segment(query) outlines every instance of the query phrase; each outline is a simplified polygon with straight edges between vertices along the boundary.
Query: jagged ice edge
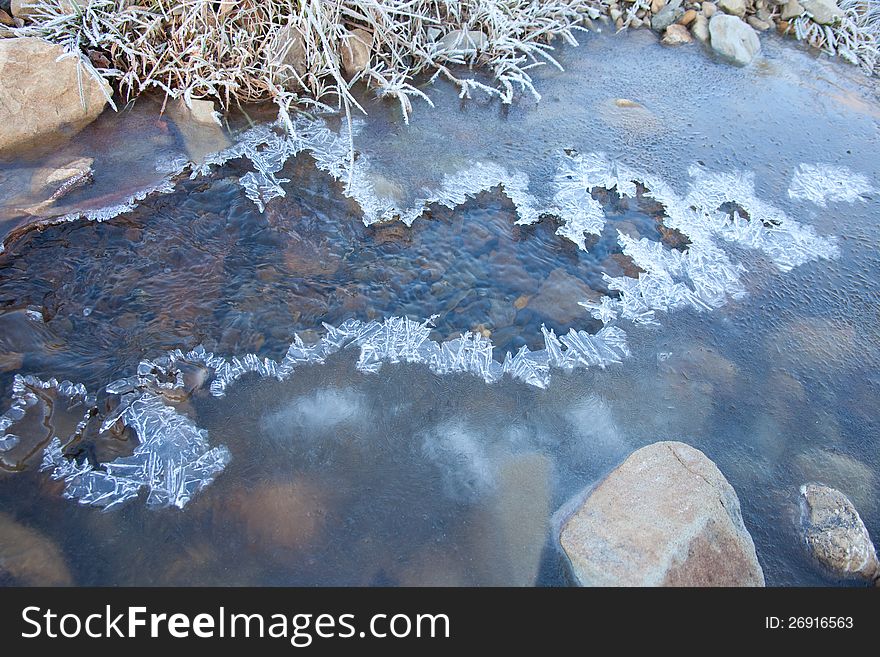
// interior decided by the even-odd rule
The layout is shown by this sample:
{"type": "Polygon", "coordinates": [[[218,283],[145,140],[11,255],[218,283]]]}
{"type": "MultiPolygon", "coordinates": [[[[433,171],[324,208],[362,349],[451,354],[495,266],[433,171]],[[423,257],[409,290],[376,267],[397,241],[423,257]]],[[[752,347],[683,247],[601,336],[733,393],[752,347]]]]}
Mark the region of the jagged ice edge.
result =
{"type": "Polygon", "coordinates": [[[13,449],[19,444],[20,440],[18,436],[8,433],[8,429],[25,417],[27,409],[38,403],[39,399],[33,389],[55,390],[59,395],[75,401],[83,402],[86,409],[83,418],[78,424],[73,435],[80,433],[84,428],[95,405],[95,399],[94,395],[89,395],[84,385],[80,384],[75,384],[67,380],[59,381],[55,377],[45,381],[35,376],[16,374],[13,379],[12,390],[12,401],[10,407],[0,418],[0,452],[7,452],[13,449]]]}

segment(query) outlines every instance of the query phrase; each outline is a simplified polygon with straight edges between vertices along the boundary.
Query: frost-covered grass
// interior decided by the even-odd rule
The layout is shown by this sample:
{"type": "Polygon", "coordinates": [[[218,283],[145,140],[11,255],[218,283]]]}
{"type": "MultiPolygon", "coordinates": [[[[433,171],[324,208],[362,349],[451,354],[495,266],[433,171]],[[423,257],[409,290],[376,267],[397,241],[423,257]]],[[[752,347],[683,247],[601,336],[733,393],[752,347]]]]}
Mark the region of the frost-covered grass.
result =
{"type": "Polygon", "coordinates": [[[589,16],[598,17],[598,0],[92,0],[34,0],[31,18],[18,34],[38,36],[63,45],[69,52],[78,55],[89,72],[112,80],[125,99],[158,87],[170,98],[215,99],[226,108],[238,103],[273,100],[286,118],[293,107],[312,105],[351,108],[358,105],[350,90],[356,81],[365,80],[379,95],[396,99],[407,118],[413,96],[431,102],[412,82],[418,74],[446,77],[457,85],[465,97],[478,88],[510,103],[516,90],[538,95],[529,72],[540,64],[558,65],[552,55],[554,42],[575,43],[574,32],[589,16]],[[342,53],[357,27],[373,35],[368,64],[353,76],[346,76],[342,53]],[[484,84],[456,65],[476,66],[491,73],[494,83],[484,84]]]}
{"type": "Polygon", "coordinates": [[[793,32],[797,38],[832,55],[837,55],[854,64],[860,66],[868,75],[880,72],[880,2],[876,0],[838,0],[838,5],[845,15],[841,20],[832,25],[821,25],[815,22],[805,13],[795,19],[793,23],[793,32]]]}

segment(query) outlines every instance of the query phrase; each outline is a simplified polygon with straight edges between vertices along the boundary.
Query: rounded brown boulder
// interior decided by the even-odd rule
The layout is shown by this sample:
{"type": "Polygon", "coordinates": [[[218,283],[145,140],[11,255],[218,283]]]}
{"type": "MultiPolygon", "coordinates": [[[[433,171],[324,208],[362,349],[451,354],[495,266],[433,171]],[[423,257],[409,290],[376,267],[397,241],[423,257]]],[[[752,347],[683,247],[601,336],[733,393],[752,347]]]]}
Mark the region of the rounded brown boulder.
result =
{"type": "Polygon", "coordinates": [[[751,537],[744,525],[736,493],[713,462],[700,451],[680,442],[660,442],[638,449],[590,491],[562,526],[559,539],[576,581],[583,586],[764,586],[764,578],[751,537]]]}
{"type": "Polygon", "coordinates": [[[101,114],[106,104],[105,91],[109,96],[110,88],[106,81],[95,79],[73,56],[57,61],[64,53],[62,48],[38,38],[27,38],[0,39],[0,125],[4,126],[0,134],[0,156],[7,155],[26,146],[63,140],[72,137],[101,114]]]}

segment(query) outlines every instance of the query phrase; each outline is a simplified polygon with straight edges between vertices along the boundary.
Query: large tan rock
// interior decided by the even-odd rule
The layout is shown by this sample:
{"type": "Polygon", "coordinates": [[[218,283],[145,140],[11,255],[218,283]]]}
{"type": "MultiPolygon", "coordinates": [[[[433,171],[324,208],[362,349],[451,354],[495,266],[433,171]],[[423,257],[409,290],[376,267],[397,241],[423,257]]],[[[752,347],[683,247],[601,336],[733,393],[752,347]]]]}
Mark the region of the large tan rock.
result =
{"type": "Polygon", "coordinates": [[[715,464],[700,451],[679,442],[659,442],[637,450],[595,487],[562,526],[560,543],[570,562],[574,577],[582,586],[764,586],[764,579],[751,537],[743,524],[737,495],[715,464]]]}
{"type": "Polygon", "coordinates": [[[104,109],[107,100],[101,87],[109,94],[111,89],[105,80],[97,81],[84,69],[80,70],[83,94],[81,99],[77,74],[78,62],[74,57],[56,61],[63,53],[62,48],[37,38],[0,39],[0,126],[0,155],[6,155],[27,145],[43,141],[54,141],[72,137],[97,117],[104,109]]]}

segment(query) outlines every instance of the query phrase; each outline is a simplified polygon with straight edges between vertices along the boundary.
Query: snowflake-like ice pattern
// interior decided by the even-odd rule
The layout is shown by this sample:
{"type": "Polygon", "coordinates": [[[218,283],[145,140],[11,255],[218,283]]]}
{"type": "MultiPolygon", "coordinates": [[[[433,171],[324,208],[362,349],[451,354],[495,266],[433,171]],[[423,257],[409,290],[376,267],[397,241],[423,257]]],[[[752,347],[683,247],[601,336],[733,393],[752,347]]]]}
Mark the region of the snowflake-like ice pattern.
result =
{"type": "MultiPolygon", "coordinates": [[[[289,159],[307,151],[319,167],[345,184],[345,193],[361,206],[365,225],[397,219],[410,226],[434,202],[452,208],[483,192],[499,187],[518,209],[518,224],[532,224],[551,216],[561,223],[556,233],[586,251],[586,235],[600,235],[606,224],[604,209],[591,195],[595,189],[615,190],[622,196],[635,196],[639,185],[665,208],[664,225],[681,233],[689,240],[685,251],[670,249],[661,243],[617,233],[621,249],[642,270],[637,278],[604,276],[611,295],[579,304],[604,326],[594,334],[574,329],[561,336],[542,326],[544,348],[534,351],[525,348],[496,361],[492,341],[471,331],[441,344],[430,339],[432,318],[421,323],[401,316],[366,323],[351,319],[338,326],[325,325],[322,339],[308,345],[297,335],[280,361],[249,354],[226,358],[199,347],[186,353],[176,349],[155,360],[142,362],[133,376],[108,384],[106,392],[121,396],[120,406],[104,421],[104,431],[117,420],[134,428],[140,442],[133,454],[96,467],[71,460],[62,451],[73,438],[54,437],[44,452],[42,468],[66,484],[65,495],[82,503],[111,509],[146,490],[148,506],[183,506],[222,471],[231,457],[225,446],[210,447],[206,432],[162,401],[162,390],[183,388],[182,363],[198,364],[210,372],[210,392],[220,398],[245,373],[285,381],[304,365],[320,365],[331,355],[346,349],[357,349],[356,369],[375,374],[387,363],[421,363],[436,374],[469,373],[492,383],[507,375],[534,387],[547,388],[553,368],[606,367],[630,356],[622,323],[658,324],[658,314],[685,308],[708,311],[746,294],[741,281],[746,266],[733,261],[723,245],[732,244],[762,252],[782,273],[816,259],[837,256],[836,238],[822,236],[756,196],[753,175],[746,172],[719,173],[692,166],[688,187],[681,192],[656,175],[635,170],[600,153],[561,152],[549,195],[534,195],[527,174],[482,161],[443,178],[435,189],[426,191],[411,207],[398,207],[394,201],[378,196],[371,182],[369,157],[350,158],[348,132],[334,132],[321,120],[298,117],[287,131],[279,124],[258,126],[242,134],[235,145],[190,168],[192,177],[208,174],[212,168],[234,159],[249,159],[254,168],[239,180],[247,195],[261,211],[274,198],[285,195],[286,179],[277,176],[289,159]]],[[[800,165],[789,188],[790,197],[823,206],[829,201],[857,201],[874,190],[868,179],[838,166],[800,165]]],[[[13,449],[18,439],[11,430],[37,398],[28,387],[54,387],[60,395],[94,401],[82,385],[16,376],[12,406],[0,419],[0,451],[13,449]]],[[[180,173],[188,166],[176,161],[169,169],[180,173]]],[[[98,219],[108,219],[118,208],[94,215],[98,219]]],[[[169,191],[169,181],[157,191],[169,191]]]]}

